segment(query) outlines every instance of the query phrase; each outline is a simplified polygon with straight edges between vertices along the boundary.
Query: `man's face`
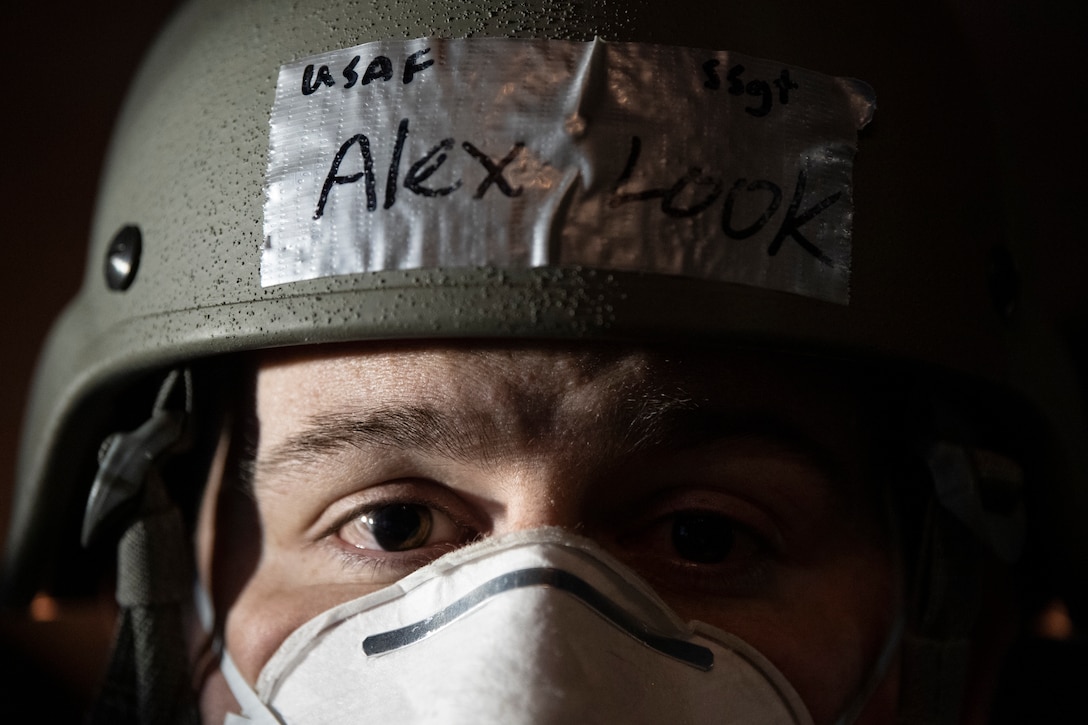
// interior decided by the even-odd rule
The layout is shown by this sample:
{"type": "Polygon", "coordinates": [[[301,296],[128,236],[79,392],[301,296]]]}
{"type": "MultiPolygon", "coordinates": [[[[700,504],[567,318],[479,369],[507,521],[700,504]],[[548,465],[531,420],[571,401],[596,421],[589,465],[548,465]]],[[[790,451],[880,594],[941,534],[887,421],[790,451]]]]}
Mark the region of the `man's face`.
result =
{"type": "Polygon", "coordinates": [[[288,634],[310,618],[340,603],[380,589],[460,545],[484,537],[537,527],[560,526],[593,539],[645,578],[684,620],[700,619],[741,637],[766,655],[792,682],[818,723],[829,721],[863,688],[894,621],[897,575],[885,527],[879,485],[867,468],[859,402],[849,384],[824,366],[754,354],[599,347],[489,346],[349,347],[265,354],[259,361],[256,382],[257,445],[253,468],[251,525],[239,497],[221,496],[217,518],[207,512],[221,486],[213,479],[202,522],[205,571],[220,611],[227,611],[225,644],[250,683],[288,634]]]}

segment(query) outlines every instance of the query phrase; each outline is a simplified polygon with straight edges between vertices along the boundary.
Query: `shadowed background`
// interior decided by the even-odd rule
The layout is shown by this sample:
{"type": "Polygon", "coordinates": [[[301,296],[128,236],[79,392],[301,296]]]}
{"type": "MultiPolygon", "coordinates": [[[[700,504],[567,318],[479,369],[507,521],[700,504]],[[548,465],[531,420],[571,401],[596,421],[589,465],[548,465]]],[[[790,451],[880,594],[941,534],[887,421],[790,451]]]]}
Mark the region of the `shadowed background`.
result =
{"type": "MultiPolygon", "coordinates": [[[[3,5],[0,50],[4,78],[0,172],[0,214],[6,251],[0,272],[0,393],[0,540],[6,539],[19,431],[35,359],[51,322],[76,291],[81,280],[96,189],[112,125],[140,59],[178,0],[115,0],[103,3],[14,0],[3,5]]],[[[95,602],[37,602],[35,617],[13,612],[0,612],[0,719],[5,721],[78,722],[84,705],[96,686],[111,637],[110,609],[95,602]]]]}

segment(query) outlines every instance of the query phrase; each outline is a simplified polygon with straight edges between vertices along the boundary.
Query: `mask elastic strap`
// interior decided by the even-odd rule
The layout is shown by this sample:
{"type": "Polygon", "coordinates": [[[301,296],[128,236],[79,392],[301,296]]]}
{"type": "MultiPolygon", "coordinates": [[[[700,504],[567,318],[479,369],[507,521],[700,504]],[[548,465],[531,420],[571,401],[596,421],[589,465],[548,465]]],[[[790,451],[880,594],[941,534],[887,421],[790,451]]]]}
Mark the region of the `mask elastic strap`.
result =
{"type": "MultiPolygon", "coordinates": [[[[890,548],[893,561],[893,588],[891,599],[894,610],[894,617],[880,650],[876,657],[867,679],[836,720],[836,725],[851,725],[860,717],[883,682],[899,653],[903,640],[906,620],[905,585],[903,573],[905,567],[902,546],[896,544],[890,548]]],[[[885,489],[883,500],[885,520],[889,529],[889,541],[894,542],[902,542],[901,530],[902,522],[896,512],[896,508],[889,489],[885,489]]]]}
{"type": "Polygon", "coordinates": [[[210,655],[214,660],[229,689],[242,711],[242,714],[226,713],[224,719],[224,725],[276,725],[282,722],[261,700],[242,675],[224,646],[222,638],[215,634],[215,617],[214,606],[207,590],[197,577],[192,589],[194,605],[198,620],[205,634],[211,638],[211,650],[210,655]]]}
{"type": "Polygon", "coordinates": [[[228,651],[223,650],[220,661],[220,671],[232,693],[242,710],[242,715],[227,713],[224,719],[224,725],[282,725],[283,721],[274,714],[259,698],[257,694],[248,684],[233,661],[228,651]]]}
{"type": "Polygon", "coordinates": [[[201,629],[209,639],[210,645],[207,655],[218,669],[239,706],[242,710],[242,714],[226,712],[223,725],[274,725],[282,722],[259,698],[255,691],[248,684],[224,646],[222,637],[215,633],[215,610],[210,594],[197,576],[192,586],[193,606],[201,629]]]}
{"type": "Polygon", "coordinates": [[[192,406],[191,376],[188,372],[172,371],[163,384],[149,420],[134,432],[113,435],[102,449],[99,468],[87,506],[83,531],[84,545],[101,536],[106,528],[123,528],[118,548],[118,578],[116,596],[120,608],[114,648],[102,690],[89,719],[90,724],[167,723],[195,725],[199,718],[190,681],[183,609],[190,595],[192,563],[184,524],[155,468],[164,455],[185,447],[188,420],[192,406]]]}
{"type": "Polygon", "coordinates": [[[927,429],[939,432],[922,439],[917,455],[924,465],[931,488],[924,513],[902,652],[898,720],[901,725],[951,725],[958,722],[969,675],[974,631],[981,605],[984,561],[995,556],[1009,565],[1019,560],[1024,544],[1023,471],[1015,461],[1003,455],[969,444],[980,439],[978,422],[963,417],[962,410],[943,399],[926,396],[930,403],[925,421],[927,429]]]}
{"type": "Polygon", "coordinates": [[[874,694],[882,683],[899,651],[904,638],[904,618],[903,607],[899,605],[895,618],[867,679],[858,693],[850,702],[841,716],[835,721],[837,725],[851,725],[860,717],[874,694]]]}
{"type": "Polygon", "coordinates": [[[898,715],[899,725],[950,725],[958,721],[968,674],[972,632],[978,612],[981,581],[979,569],[980,544],[960,522],[934,499],[929,503],[909,625],[903,638],[902,669],[898,715]]]}

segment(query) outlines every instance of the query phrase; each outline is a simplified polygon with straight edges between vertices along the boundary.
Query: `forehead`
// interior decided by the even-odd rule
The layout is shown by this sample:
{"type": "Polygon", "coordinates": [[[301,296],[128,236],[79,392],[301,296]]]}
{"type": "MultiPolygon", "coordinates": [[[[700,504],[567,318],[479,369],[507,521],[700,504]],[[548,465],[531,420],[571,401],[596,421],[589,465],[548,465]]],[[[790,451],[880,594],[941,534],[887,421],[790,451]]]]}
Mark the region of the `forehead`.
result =
{"type": "Polygon", "coordinates": [[[713,413],[719,423],[752,426],[770,425],[800,432],[831,448],[849,447],[857,432],[860,407],[855,374],[830,361],[755,351],[572,344],[439,344],[386,346],[363,344],[264,353],[258,360],[257,391],[262,445],[284,439],[328,413],[346,414],[395,406],[424,406],[445,416],[481,419],[508,435],[519,435],[527,440],[567,433],[608,437],[639,423],[647,426],[688,413],[713,413]]]}

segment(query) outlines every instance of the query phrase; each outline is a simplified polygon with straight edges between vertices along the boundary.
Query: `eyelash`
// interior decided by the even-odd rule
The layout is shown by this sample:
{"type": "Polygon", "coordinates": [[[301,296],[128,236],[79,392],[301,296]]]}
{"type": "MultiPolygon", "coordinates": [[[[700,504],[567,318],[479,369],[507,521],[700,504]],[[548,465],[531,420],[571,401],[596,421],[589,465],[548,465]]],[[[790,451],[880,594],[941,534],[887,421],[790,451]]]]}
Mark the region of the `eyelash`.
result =
{"type": "Polygon", "coordinates": [[[319,539],[330,543],[344,570],[374,576],[388,573],[398,578],[429,563],[444,554],[480,537],[475,528],[466,524],[432,497],[414,495],[399,491],[388,496],[358,504],[337,518],[319,534],[319,539]],[[362,549],[341,540],[339,534],[344,527],[368,513],[392,504],[403,504],[423,506],[448,517],[460,531],[473,532],[473,535],[455,543],[446,543],[402,552],[362,549]]]}
{"type": "MultiPolygon", "coordinates": [[[[723,503],[721,497],[672,489],[615,522],[620,535],[613,539],[618,555],[656,587],[701,592],[707,595],[739,597],[758,594],[769,586],[782,553],[776,529],[759,509],[750,503],[723,503]],[[721,518],[731,526],[738,540],[736,553],[731,551],[722,563],[696,563],[682,560],[667,539],[666,527],[675,525],[676,516],[699,513],[721,518]]],[[[389,489],[350,508],[319,533],[320,540],[331,549],[344,570],[353,576],[373,580],[377,583],[391,583],[451,551],[486,535],[479,521],[470,522],[470,515],[447,504],[443,494],[431,492],[421,496],[418,486],[443,486],[434,482],[404,481],[394,483],[389,489]],[[366,514],[393,504],[420,505],[448,519],[463,535],[457,539],[404,551],[359,548],[340,537],[344,528],[366,514]]]]}
{"type": "Polygon", "coordinates": [[[781,562],[784,553],[778,529],[762,509],[753,503],[732,497],[725,503],[719,495],[708,498],[697,491],[691,495],[680,488],[664,492],[629,518],[633,522],[616,541],[626,555],[620,557],[657,587],[696,590],[711,595],[739,597],[756,595],[771,585],[776,563],[781,562]],[[676,553],[668,546],[655,548],[652,542],[662,543],[662,527],[675,525],[676,517],[699,513],[720,518],[732,527],[741,551],[731,552],[723,562],[706,564],[691,562],[678,562],[676,553]]]}
{"type": "Polygon", "coordinates": [[[381,579],[388,574],[394,579],[398,579],[438,558],[441,554],[425,556],[419,555],[407,555],[395,552],[383,552],[381,556],[374,556],[351,551],[339,547],[336,552],[343,571],[381,579]]]}
{"type": "Polygon", "coordinates": [[[679,584],[685,588],[717,595],[726,595],[734,597],[752,596],[765,589],[770,581],[774,570],[775,554],[762,538],[742,525],[736,524],[737,530],[752,541],[754,550],[744,555],[744,560],[739,563],[731,561],[726,564],[694,564],[678,566],[668,566],[667,576],[678,578],[679,582],[666,582],[663,574],[653,572],[652,566],[638,567],[649,580],[662,586],[675,587],[679,584]]]}

